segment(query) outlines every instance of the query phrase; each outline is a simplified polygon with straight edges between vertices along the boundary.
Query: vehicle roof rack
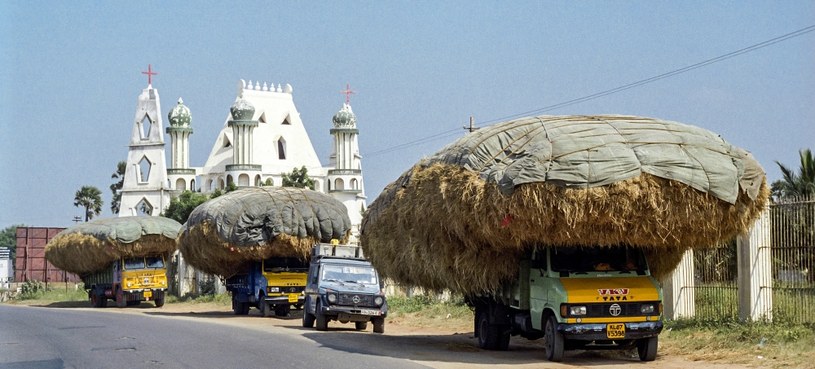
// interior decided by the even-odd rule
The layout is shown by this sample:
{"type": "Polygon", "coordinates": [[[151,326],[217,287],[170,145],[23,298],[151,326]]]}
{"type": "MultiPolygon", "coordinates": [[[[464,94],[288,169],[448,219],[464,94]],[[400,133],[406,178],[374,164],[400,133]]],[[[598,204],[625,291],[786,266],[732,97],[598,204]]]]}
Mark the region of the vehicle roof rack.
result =
{"type": "Polygon", "coordinates": [[[360,246],[350,244],[344,245],[328,243],[317,243],[312,250],[312,258],[327,257],[331,257],[355,259],[365,259],[363,252],[360,246]]]}

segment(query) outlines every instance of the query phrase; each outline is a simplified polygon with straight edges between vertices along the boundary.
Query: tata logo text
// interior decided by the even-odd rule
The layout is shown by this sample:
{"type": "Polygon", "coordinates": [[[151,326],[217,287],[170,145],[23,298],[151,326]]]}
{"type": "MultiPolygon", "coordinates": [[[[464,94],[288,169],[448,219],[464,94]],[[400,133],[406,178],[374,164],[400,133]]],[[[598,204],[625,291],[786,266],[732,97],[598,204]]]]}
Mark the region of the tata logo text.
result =
{"type": "Polygon", "coordinates": [[[616,295],[628,295],[629,293],[629,289],[627,288],[615,288],[613,289],[598,289],[598,291],[601,296],[616,295]]]}

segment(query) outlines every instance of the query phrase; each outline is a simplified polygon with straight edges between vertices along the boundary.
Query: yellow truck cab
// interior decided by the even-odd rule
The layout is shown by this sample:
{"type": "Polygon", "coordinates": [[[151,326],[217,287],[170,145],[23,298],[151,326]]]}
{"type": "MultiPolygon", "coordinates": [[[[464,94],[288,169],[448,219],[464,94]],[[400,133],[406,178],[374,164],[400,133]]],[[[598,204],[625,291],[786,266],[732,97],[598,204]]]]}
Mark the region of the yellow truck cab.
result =
{"type": "Polygon", "coordinates": [[[163,306],[165,296],[168,286],[165,259],[163,255],[154,255],[143,257],[123,257],[113,262],[105,269],[81,276],[93,307],[106,307],[108,299],[113,299],[118,307],[124,307],[130,305],[136,305],[143,301],[154,301],[157,308],[163,306]]]}
{"type": "Polygon", "coordinates": [[[651,275],[641,249],[626,247],[575,247],[541,247],[534,250],[520,261],[518,278],[491,295],[481,295],[468,298],[468,302],[475,308],[475,333],[481,348],[506,351],[511,334],[531,339],[543,338],[546,359],[561,362],[564,350],[579,349],[628,349],[636,346],[641,361],[653,361],[656,356],[659,334],[662,329],[662,289],[651,275]]]}

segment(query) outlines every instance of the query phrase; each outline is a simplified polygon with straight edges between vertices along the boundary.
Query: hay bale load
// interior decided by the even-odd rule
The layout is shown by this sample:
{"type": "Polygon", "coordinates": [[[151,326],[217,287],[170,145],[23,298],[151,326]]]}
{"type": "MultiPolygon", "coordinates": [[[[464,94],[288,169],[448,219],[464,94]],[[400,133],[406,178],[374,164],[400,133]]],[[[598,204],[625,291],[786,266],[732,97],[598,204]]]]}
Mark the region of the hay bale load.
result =
{"type": "Polygon", "coordinates": [[[714,133],[695,126],[651,118],[606,115],[602,116],[542,116],[518,119],[482,128],[456,141],[414,166],[385,188],[369,208],[362,222],[361,243],[367,257],[382,274],[398,283],[434,290],[448,289],[466,294],[493,291],[516,275],[520,258],[536,245],[573,246],[637,247],[644,249],[655,276],[660,278],[675,268],[685,250],[717,246],[748,230],[767,202],[769,192],[763,170],[749,152],[729,144],[714,133]]]}
{"type": "Polygon", "coordinates": [[[173,219],[161,217],[150,217],[130,216],[95,220],[63,230],[46,245],[45,254],[46,259],[58,268],[81,276],[102,270],[121,257],[133,257],[153,255],[168,255],[176,250],[176,238],[182,225],[173,219]]]}
{"type": "Polygon", "coordinates": [[[243,269],[245,263],[273,257],[298,257],[307,260],[314,244],[320,242],[330,242],[333,238],[346,243],[350,234],[351,224],[345,205],[329,195],[307,189],[271,187],[253,187],[230,192],[201,204],[191,214],[178,237],[179,249],[187,261],[193,266],[208,273],[229,277],[243,269]]]}

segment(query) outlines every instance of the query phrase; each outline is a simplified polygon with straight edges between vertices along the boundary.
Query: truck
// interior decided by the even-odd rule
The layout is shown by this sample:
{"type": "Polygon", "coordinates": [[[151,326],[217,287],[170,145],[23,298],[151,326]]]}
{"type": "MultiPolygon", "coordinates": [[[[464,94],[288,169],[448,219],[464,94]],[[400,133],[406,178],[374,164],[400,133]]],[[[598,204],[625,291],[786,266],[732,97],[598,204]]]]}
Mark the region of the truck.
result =
{"type": "Polygon", "coordinates": [[[479,347],[491,350],[507,350],[511,336],[517,335],[532,340],[542,338],[546,360],[561,361],[565,350],[582,349],[636,349],[641,361],[653,361],[656,357],[659,335],[663,327],[662,291],[659,283],[651,276],[647,262],[641,249],[630,247],[549,247],[539,246],[526,253],[520,260],[518,278],[504,284],[494,292],[467,296],[467,303],[474,308],[474,334],[477,338],[479,347]]]}
{"type": "Polygon", "coordinates": [[[303,291],[305,287],[308,268],[308,262],[296,257],[272,257],[263,260],[249,262],[242,271],[226,279],[225,287],[231,294],[232,308],[235,315],[247,315],[251,307],[257,308],[263,317],[271,316],[273,311],[275,316],[282,317],[289,315],[292,307],[301,308],[303,304],[303,291]]]}
{"type": "Polygon", "coordinates": [[[121,257],[111,263],[105,268],[96,272],[85,274],[81,276],[90,301],[94,307],[106,307],[108,299],[114,300],[117,307],[122,307],[139,304],[143,301],[153,301],[156,307],[163,307],[165,300],[165,296],[168,286],[166,266],[164,255],[150,255],[152,256],[128,257],[121,257]]]}
{"type": "Polygon", "coordinates": [[[383,283],[374,267],[364,257],[362,250],[359,246],[321,243],[313,248],[308,274],[302,320],[302,327],[307,328],[315,328],[319,331],[326,330],[330,321],[338,321],[342,323],[354,322],[356,330],[366,330],[369,321],[373,324],[373,333],[384,333],[385,321],[388,311],[388,307],[383,288],[383,283]]]}

